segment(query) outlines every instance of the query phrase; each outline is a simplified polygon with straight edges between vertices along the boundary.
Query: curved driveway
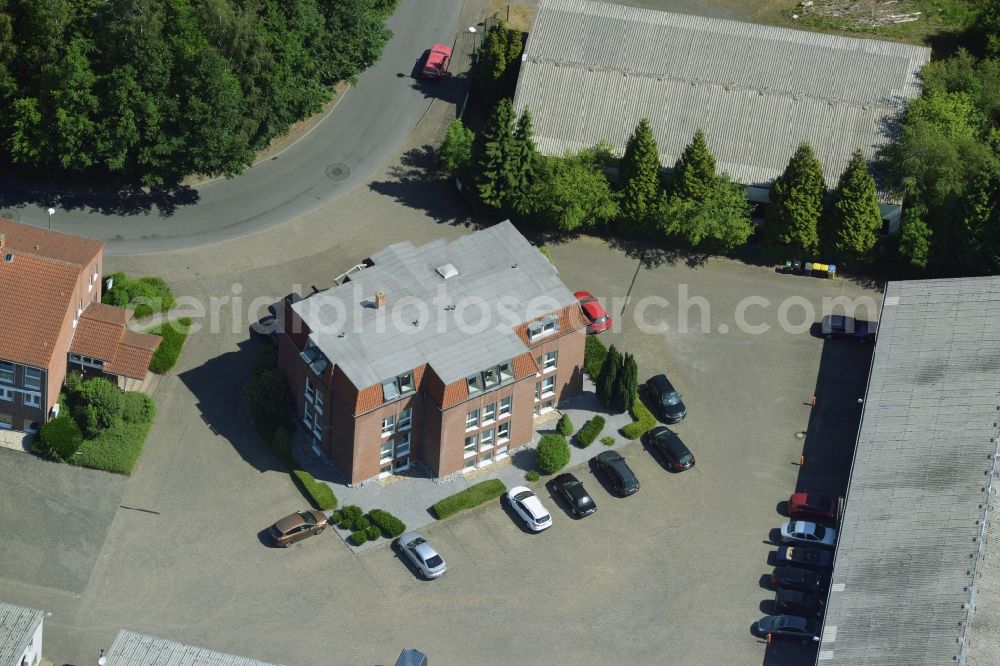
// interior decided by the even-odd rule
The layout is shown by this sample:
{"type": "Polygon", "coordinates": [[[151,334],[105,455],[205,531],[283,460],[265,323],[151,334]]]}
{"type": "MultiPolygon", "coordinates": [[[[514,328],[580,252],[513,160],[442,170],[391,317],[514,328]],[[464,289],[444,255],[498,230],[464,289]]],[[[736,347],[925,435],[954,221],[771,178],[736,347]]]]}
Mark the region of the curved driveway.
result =
{"type": "Polygon", "coordinates": [[[46,207],[53,204],[52,229],[105,240],[109,254],[172,250],[249,234],[309,212],[366,178],[402,145],[441,88],[410,78],[417,58],[434,43],[453,43],[463,3],[452,0],[403,0],[388,25],[394,33],[379,62],[362,74],[356,87],[340,98],[330,115],[284,152],[251,168],[236,178],[215,180],[181,194],[175,205],[143,198],[126,202],[112,197],[97,200],[55,193],[26,196],[10,190],[0,192],[3,210],[15,209],[21,222],[46,225],[46,207]]]}

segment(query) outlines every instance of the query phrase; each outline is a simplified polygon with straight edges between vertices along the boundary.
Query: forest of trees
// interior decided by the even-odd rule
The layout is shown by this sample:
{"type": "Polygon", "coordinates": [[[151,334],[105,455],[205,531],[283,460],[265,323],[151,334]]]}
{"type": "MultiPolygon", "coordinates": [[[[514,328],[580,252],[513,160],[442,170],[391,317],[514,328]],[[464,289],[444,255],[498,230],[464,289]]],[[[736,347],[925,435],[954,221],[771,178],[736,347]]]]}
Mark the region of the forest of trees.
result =
{"type": "Polygon", "coordinates": [[[331,96],[334,83],[351,80],[378,59],[391,34],[385,25],[398,0],[0,0],[0,157],[6,171],[56,178],[111,180],[155,186],[174,183],[190,174],[233,175],[252,163],[254,153],[285,132],[291,124],[318,111],[331,96]]]}

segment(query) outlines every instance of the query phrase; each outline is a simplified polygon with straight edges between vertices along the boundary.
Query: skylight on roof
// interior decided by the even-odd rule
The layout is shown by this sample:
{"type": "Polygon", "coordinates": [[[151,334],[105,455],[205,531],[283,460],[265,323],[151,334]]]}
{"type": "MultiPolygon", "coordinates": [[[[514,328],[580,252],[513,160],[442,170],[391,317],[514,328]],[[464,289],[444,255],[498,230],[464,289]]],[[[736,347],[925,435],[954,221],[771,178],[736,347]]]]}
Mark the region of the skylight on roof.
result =
{"type": "Polygon", "coordinates": [[[457,276],[458,272],[454,265],[450,263],[437,267],[436,271],[440,276],[446,280],[453,277],[457,276]]]}

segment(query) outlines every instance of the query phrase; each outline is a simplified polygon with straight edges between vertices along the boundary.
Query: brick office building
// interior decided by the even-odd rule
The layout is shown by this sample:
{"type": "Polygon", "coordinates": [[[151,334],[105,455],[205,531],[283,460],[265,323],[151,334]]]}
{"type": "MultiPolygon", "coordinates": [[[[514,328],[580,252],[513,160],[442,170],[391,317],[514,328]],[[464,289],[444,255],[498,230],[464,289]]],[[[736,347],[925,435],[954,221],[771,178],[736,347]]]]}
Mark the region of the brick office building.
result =
{"type": "Polygon", "coordinates": [[[130,310],[101,304],[101,269],[103,262],[103,242],[0,219],[0,393],[0,430],[34,430],[51,417],[68,370],[76,370],[87,376],[97,374],[105,376],[124,390],[139,387],[147,376],[150,359],[160,341],[160,337],[129,331],[126,325],[132,314],[130,310]]]}
{"type": "Polygon", "coordinates": [[[450,242],[438,240],[416,248],[409,242],[396,243],[371,256],[338,285],[292,305],[285,322],[286,335],[279,336],[279,364],[289,381],[295,407],[317,453],[331,460],[353,482],[403,471],[415,460],[422,460],[436,476],[484,466],[507,456],[510,450],[531,442],[535,418],[552,411],[560,401],[581,392],[586,322],[574,296],[561,282],[553,265],[507,221],[450,242]]]}

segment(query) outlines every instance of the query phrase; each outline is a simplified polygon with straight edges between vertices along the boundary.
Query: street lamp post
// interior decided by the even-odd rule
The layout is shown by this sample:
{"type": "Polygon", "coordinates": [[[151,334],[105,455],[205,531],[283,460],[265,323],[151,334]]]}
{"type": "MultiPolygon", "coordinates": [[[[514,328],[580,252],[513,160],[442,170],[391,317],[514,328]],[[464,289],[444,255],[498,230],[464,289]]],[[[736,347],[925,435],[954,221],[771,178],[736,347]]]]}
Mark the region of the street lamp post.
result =
{"type": "Polygon", "coordinates": [[[52,230],[51,229],[51,221],[52,215],[56,212],[54,208],[50,207],[47,209],[48,217],[48,229],[52,230]]]}

